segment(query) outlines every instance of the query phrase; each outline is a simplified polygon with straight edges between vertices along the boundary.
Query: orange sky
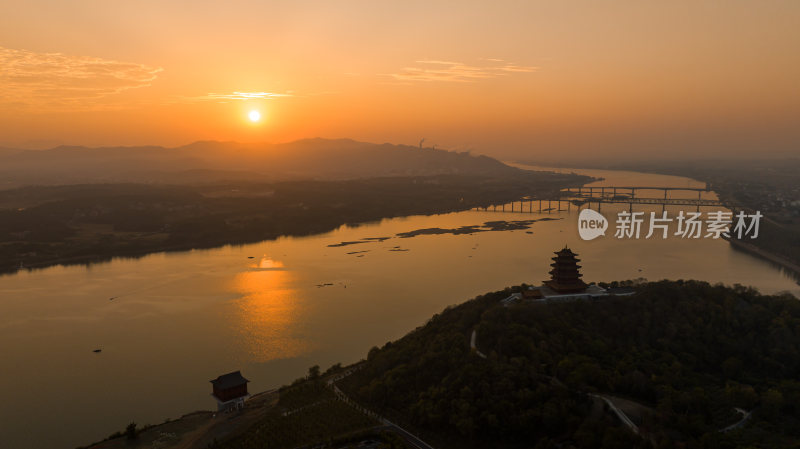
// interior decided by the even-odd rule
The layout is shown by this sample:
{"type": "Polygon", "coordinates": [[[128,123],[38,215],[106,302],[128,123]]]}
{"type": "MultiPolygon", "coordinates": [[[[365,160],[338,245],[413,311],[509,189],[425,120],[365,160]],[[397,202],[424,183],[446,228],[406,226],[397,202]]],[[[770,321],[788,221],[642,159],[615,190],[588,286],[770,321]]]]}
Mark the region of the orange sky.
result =
{"type": "Polygon", "coordinates": [[[502,157],[536,157],[555,154],[573,157],[637,153],[650,156],[761,153],[800,154],[800,3],[795,1],[655,2],[627,1],[400,2],[386,1],[138,1],[134,2],[25,0],[0,4],[0,146],[46,147],[62,143],[88,145],[144,144],[179,145],[202,139],[279,142],[306,137],[349,137],[367,141],[415,144],[423,137],[440,147],[474,151],[502,157]],[[260,109],[263,119],[255,125],[246,119],[248,110],[260,109]]]}

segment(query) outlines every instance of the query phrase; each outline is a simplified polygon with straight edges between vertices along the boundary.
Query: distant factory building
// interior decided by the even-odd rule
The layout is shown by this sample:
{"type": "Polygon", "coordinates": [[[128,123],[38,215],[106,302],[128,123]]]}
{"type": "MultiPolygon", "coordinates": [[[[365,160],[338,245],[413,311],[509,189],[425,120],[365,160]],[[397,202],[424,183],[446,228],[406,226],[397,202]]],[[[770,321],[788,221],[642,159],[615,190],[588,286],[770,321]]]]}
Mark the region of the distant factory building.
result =
{"type": "Polygon", "coordinates": [[[219,411],[224,411],[237,410],[244,407],[244,402],[249,396],[246,384],[250,381],[243,377],[239,370],[219,376],[215,379],[210,381],[213,389],[212,396],[216,399],[219,411]]]}

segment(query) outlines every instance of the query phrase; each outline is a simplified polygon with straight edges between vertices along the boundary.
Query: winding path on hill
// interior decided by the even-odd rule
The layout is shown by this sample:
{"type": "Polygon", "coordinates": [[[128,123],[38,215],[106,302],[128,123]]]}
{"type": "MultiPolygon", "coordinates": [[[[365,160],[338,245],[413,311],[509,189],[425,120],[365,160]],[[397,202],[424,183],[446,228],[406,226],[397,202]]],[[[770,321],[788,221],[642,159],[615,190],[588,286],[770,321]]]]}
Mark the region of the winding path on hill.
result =
{"type": "Polygon", "coordinates": [[[348,376],[359,368],[355,367],[339,375],[333,377],[327,380],[327,384],[333,391],[339,399],[355,408],[365,414],[381,422],[383,425],[376,428],[394,432],[402,438],[407,443],[411,446],[417,449],[435,449],[413,434],[396,424],[355,402],[338,387],[335,382],[348,376]]]}
{"type": "Polygon", "coordinates": [[[594,394],[589,393],[590,396],[596,398],[603,400],[616,415],[620,420],[624,424],[633,432],[638,435],[640,433],[637,425],[620,409],[607,397],[602,395],[594,394]]]}
{"type": "MultiPolygon", "coordinates": [[[[625,425],[634,433],[638,435],[640,432],[638,427],[623,411],[616,406],[610,398],[602,395],[590,393],[590,396],[604,401],[620,420],[625,425]]],[[[473,352],[481,358],[485,359],[488,357],[476,348],[477,333],[475,329],[473,329],[470,339],[470,347],[473,352]]],[[[548,375],[556,383],[567,388],[567,387],[556,378],[548,375]]]]}
{"type": "Polygon", "coordinates": [[[470,348],[480,357],[484,359],[488,358],[487,357],[487,356],[477,349],[476,344],[476,342],[477,334],[475,329],[474,328],[471,335],[470,344],[470,348]]]}
{"type": "Polygon", "coordinates": [[[726,427],[720,430],[720,432],[725,433],[730,431],[735,430],[743,426],[750,418],[753,412],[754,411],[747,411],[743,409],[736,407],[735,411],[741,414],[742,418],[737,422],[726,427]]]}

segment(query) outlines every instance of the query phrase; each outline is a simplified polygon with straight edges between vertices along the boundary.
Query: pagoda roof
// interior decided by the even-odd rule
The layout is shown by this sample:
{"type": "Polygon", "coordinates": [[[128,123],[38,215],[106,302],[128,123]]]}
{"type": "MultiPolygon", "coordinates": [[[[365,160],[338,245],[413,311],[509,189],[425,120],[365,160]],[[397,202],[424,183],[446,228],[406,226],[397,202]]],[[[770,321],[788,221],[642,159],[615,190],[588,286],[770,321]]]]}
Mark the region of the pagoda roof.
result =
{"type": "Polygon", "coordinates": [[[570,249],[566,246],[564,248],[556,252],[555,253],[555,254],[560,255],[564,255],[568,256],[570,255],[574,256],[577,254],[570,249]]]}
{"type": "MultiPolygon", "coordinates": [[[[565,267],[565,265],[557,262],[555,262],[549,265],[552,267],[565,267]]],[[[577,265],[577,263],[575,265],[571,264],[568,266],[573,267],[578,268],[578,269],[582,267],[581,265],[577,265]]],[[[576,262],[578,262],[578,260],[574,261],[576,262]]]]}
{"type": "Polygon", "coordinates": [[[218,388],[223,390],[243,385],[250,381],[241,375],[240,371],[233,372],[218,376],[217,378],[210,381],[214,386],[218,388]]]}

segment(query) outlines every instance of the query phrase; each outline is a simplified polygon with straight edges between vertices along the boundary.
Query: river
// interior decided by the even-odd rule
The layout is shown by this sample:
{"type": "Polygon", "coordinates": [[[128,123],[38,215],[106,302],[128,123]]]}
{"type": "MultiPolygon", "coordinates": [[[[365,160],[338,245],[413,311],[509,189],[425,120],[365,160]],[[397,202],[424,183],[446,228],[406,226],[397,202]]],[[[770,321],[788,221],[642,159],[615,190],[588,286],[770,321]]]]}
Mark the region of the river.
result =
{"type": "MultiPolygon", "coordinates": [[[[400,337],[446,307],[513,284],[540,282],[548,277],[551,253],[568,244],[581,258],[586,282],[645,278],[650,280],[692,278],[715,282],[749,284],[766,293],[789,291],[800,296],[800,288],[789,275],[767,262],[735,250],[723,239],[614,239],[613,232],[590,242],[578,238],[576,210],[571,211],[532,213],[463,212],[389,219],[308,237],[288,237],[247,245],[150,255],[136,259],[123,258],[87,266],[61,266],[0,276],[0,399],[0,440],[6,448],[70,448],[90,443],[124,428],[129,422],[156,424],[194,410],[214,408],[209,379],[239,369],[250,381],[250,392],[275,388],[305,374],[309,366],[319,364],[323,370],[335,362],[352,363],[365,356],[370,348],[400,337]],[[527,230],[431,235],[400,238],[395,234],[427,228],[455,228],[499,220],[526,220],[552,218],[535,223],[527,230]],[[356,240],[359,244],[329,246],[356,240]]],[[[702,187],[698,182],[686,178],[632,172],[568,170],[605,179],[592,185],[702,187]]],[[[617,210],[603,205],[605,214],[617,210]]]]}

